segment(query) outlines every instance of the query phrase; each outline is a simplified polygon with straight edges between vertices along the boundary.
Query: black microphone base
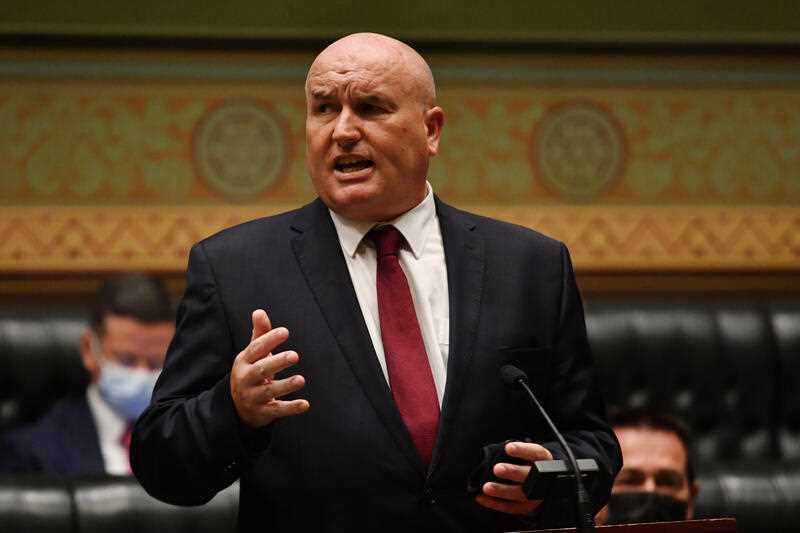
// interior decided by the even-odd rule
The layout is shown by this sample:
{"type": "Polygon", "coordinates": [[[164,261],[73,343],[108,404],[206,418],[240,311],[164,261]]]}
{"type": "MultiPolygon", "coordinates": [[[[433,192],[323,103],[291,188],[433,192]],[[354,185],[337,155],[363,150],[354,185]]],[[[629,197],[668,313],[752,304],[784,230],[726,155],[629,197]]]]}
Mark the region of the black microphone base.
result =
{"type": "MultiPolygon", "coordinates": [[[[534,462],[528,476],[523,485],[523,491],[528,499],[541,500],[546,497],[561,496],[574,497],[574,474],[566,462],[562,460],[544,460],[534,462]]],[[[598,465],[594,459],[577,459],[578,466],[582,479],[591,486],[598,471],[598,465]]]]}

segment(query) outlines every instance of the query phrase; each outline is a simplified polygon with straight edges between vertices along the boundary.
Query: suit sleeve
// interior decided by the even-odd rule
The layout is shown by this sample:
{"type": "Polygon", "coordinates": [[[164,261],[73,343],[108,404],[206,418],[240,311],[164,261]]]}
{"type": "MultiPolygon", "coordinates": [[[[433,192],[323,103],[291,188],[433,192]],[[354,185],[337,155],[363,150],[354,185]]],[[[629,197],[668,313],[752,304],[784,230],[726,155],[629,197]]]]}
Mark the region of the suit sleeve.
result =
{"type": "Polygon", "coordinates": [[[156,385],[151,403],[135,425],[131,446],[131,464],[133,472],[148,493],[166,502],[179,505],[197,505],[206,503],[219,491],[236,480],[253,459],[257,450],[266,447],[269,437],[269,428],[250,432],[241,423],[235,410],[230,390],[230,372],[236,351],[213,269],[201,242],[191,248],[187,273],[187,287],[178,309],[175,335],[169,348],[163,371],[156,385]]]}
{"type": "MultiPolygon", "coordinates": [[[[596,511],[602,507],[608,499],[614,478],[621,467],[621,455],[618,443],[606,420],[605,406],[597,385],[593,359],[587,337],[582,303],[577,287],[568,250],[561,245],[562,278],[557,330],[554,337],[551,372],[552,378],[545,402],[545,408],[573,450],[576,458],[593,458],[598,462],[599,472],[593,486],[587,486],[596,511]]],[[[542,526],[558,525],[562,527],[574,524],[574,500],[553,498],[544,502],[541,509],[542,526]]],[[[566,460],[566,455],[558,441],[541,442],[557,458],[566,460]]]]}

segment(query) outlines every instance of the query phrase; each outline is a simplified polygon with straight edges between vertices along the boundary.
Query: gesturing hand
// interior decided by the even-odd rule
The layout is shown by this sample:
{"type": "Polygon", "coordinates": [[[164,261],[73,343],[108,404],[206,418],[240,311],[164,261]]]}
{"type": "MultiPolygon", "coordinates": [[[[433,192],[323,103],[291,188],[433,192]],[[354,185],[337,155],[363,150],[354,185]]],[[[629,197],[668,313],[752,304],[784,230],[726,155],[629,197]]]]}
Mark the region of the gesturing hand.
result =
{"type": "Polygon", "coordinates": [[[230,382],[231,392],[236,411],[245,424],[253,428],[263,427],[276,419],[305,412],[310,408],[309,401],[302,399],[283,401],[278,398],[302,388],[305,384],[304,376],[296,375],[283,379],[273,379],[276,373],[294,365],[300,360],[298,354],[293,351],[288,351],[272,354],[273,350],[288,339],[289,333],[286,328],[280,327],[273,329],[266,312],[260,309],[253,312],[252,317],[253,330],[250,344],[236,356],[232,368],[230,382]]]}
{"type": "MultiPolygon", "coordinates": [[[[513,514],[530,514],[541,504],[541,500],[528,500],[522,489],[522,484],[529,474],[531,466],[518,465],[507,463],[499,463],[494,466],[494,473],[496,477],[510,481],[507,483],[488,482],[483,485],[483,493],[476,497],[476,502],[485,507],[498,511],[513,514]]],[[[549,450],[537,444],[520,442],[511,442],[506,445],[505,451],[510,456],[532,462],[540,460],[553,460],[552,455],[549,450]]]]}

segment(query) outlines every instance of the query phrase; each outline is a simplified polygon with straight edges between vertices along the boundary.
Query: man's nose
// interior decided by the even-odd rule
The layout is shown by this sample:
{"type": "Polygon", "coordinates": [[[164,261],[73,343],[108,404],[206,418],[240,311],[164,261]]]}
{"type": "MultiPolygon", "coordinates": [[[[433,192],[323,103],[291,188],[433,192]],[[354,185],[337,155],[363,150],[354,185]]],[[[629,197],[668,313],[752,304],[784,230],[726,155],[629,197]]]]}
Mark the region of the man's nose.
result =
{"type": "Polygon", "coordinates": [[[646,478],[642,487],[642,489],[646,492],[655,492],[657,489],[657,485],[655,479],[649,477],[647,478],[646,478]]]}
{"type": "Polygon", "coordinates": [[[332,137],[334,141],[341,146],[350,146],[356,143],[360,140],[361,136],[360,126],[358,117],[346,108],[342,110],[337,118],[332,137]]]}

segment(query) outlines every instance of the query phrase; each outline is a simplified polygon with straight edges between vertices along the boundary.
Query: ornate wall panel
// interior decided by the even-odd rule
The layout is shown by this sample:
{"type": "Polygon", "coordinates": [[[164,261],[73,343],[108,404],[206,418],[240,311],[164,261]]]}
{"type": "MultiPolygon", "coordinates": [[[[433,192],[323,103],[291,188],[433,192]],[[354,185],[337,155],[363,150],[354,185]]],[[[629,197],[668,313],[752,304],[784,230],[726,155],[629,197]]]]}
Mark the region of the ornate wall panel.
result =
{"type": "MultiPolygon", "coordinates": [[[[481,204],[466,207],[472,210],[531,227],[569,243],[577,269],[586,270],[638,271],[643,270],[796,270],[800,253],[800,215],[795,208],[777,207],[772,208],[594,207],[515,207],[481,204]]],[[[285,210],[275,206],[261,207],[248,205],[237,207],[82,207],[4,208],[0,223],[0,264],[6,272],[95,271],[134,269],[180,271],[185,267],[188,250],[192,243],[222,228],[251,219],[285,210]]]]}
{"type": "MultiPolygon", "coordinates": [[[[438,194],[457,205],[532,227],[566,241],[580,271],[798,271],[800,256],[800,71],[781,59],[557,57],[502,56],[462,58],[443,54],[430,57],[447,117],[441,155],[434,160],[430,178],[438,194]]],[[[0,57],[0,269],[4,272],[86,272],[130,268],[181,272],[190,243],[233,223],[295,207],[313,198],[304,165],[304,108],[302,81],[311,56],[286,54],[50,53],[46,56],[12,52],[0,57]]]]}

